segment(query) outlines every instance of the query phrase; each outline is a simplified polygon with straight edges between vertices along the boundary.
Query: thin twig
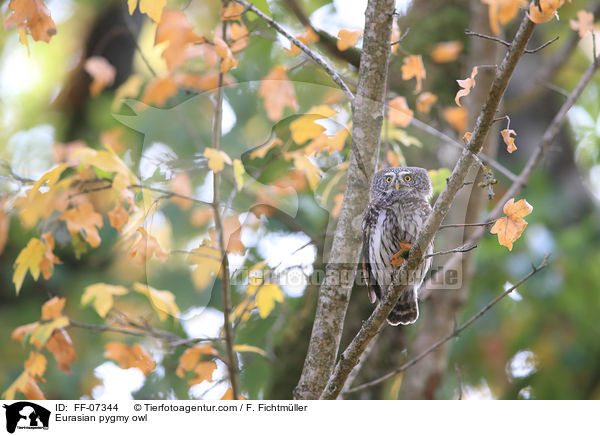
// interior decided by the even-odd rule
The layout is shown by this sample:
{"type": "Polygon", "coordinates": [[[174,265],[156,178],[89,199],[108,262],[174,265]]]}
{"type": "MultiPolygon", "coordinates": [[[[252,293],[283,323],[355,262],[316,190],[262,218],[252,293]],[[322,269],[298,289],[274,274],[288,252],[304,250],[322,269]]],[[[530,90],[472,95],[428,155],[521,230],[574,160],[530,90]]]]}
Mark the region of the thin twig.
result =
{"type": "Polygon", "coordinates": [[[149,337],[167,341],[170,343],[173,341],[177,341],[185,339],[169,332],[152,329],[143,329],[138,327],[134,330],[130,329],[114,327],[105,325],[99,325],[84,323],[70,319],[69,320],[69,326],[90,330],[96,332],[112,332],[136,336],[149,337]]]}
{"type": "MultiPolygon", "coordinates": [[[[466,35],[476,36],[485,39],[494,41],[499,43],[507,47],[510,47],[510,43],[499,38],[479,33],[470,31],[465,31],[466,35]]],[[[541,50],[554,42],[560,38],[557,35],[556,37],[548,41],[535,49],[527,49],[523,52],[527,54],[532,54],[537,52],[541,50]]]]}
{"type": "Polygon", "coordinates": [[[556,36],[556,37],[548,41],[537,48],[535,49],[527,49],[526,48],[525,53],[530,54],[535,53],[541,50],[559,39],[559,36],[556,36]]]}
{"type": "Polygon", "coordinates": [[[409,32],[410,30],[410,28],[407,28],[403,34],[399,37],[399,39],[391,43],[390,45],[393,46],[397,44],[398,44],[403,41],[409,32]]]}
{"type": "Polygon", "coordinates": [[[532,271],[521,279],[514,285],[496,297],[487,304],[479,311],[463,324],[445,337],[439,340],[432,345],[417,356],[393,371],[381,377],[348,390],[344,393],[350,393],[359,391],[376,385],[399,373],[404,371],[415,364],[447,342],[452,338],[456,337],[493,307],[497,303],[538,272],[547,266],[549,255],[546,255],[542,261],[537,267],[533,266],[532,271]]]}
{"type": "Polygon", "coordinates": [[[337,71],[327,63],[321,55],[307,47],[307,46],[292,35],[279,24],[271,18],[258,9],[252,4],[244,0],[231,0],[237,3],[243,5],[246,9],[251,11],[263,20],[292,43],[298,47],[317,64],[323,68],[330,76],[333,80],[347,96],[351,102],[354,100],[354,96],[337,71]]]}
{"type": "Polygon", "coordinates": [[[478,247],[476,246],[478,245],[472,245],[468,246],[464,245],[460,247],[453,249],[431,253],[423,256],[424,259],[440,255],[442,255],[454,253],[459,253],[468,252],[478,247]]]}
{"type": "Polygon", "coordinates": [[[456,224],[446,224],[440,225],[439,229],[448,228],[456,228],[469,227],[486,226],[490,225],[496,222],[497,219],[493,219],[485,222],[477,223],[456,224]]]}

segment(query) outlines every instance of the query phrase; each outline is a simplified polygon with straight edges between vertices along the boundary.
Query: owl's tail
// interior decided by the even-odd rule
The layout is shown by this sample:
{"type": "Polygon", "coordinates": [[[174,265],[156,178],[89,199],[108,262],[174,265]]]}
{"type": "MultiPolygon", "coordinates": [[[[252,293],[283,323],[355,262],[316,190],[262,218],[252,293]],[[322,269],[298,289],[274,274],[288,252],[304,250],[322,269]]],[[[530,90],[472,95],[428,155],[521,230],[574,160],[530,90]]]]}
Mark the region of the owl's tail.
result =
{"type": "Polygon", "coordinates": [[[416,293],[413,286],[407,286],[401,295],[396,305],[388,316],[387,320],[389,324],[394,326],[400,324],[404,325],[413,323],[417,320],[419,313],[416,293]]]}

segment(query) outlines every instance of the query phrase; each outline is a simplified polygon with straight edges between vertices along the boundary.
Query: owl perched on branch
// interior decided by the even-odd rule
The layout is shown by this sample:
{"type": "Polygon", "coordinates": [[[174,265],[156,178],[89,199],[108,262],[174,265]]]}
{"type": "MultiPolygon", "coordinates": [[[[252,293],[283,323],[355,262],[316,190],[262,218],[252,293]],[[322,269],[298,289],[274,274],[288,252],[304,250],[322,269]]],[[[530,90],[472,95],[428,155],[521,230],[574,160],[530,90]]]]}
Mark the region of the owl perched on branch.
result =
{"type": "MultiPolygon", "coordinates": [[[[429,200],[433,192],[431,180],[426,170],[418,167],[394,167],[378,171],[373,178],[370,190],[370,201],[363,220],[363,268],[369,292],[369,299],[373,303],[386,292],[393,279],[393,273],[401,266],[402,259],[415,241],[418,233],[432,210],[429,200]]],[[[396,305],[387,318],[388,323],[392,325],[415,323],[418,317],[417,293],[431,264],[431,258],[427,258],[415,272],[414,276],[402,293],[396,305]]],[[[426,251],[426,255],[433,252],[433,241],[426,251]]]]}

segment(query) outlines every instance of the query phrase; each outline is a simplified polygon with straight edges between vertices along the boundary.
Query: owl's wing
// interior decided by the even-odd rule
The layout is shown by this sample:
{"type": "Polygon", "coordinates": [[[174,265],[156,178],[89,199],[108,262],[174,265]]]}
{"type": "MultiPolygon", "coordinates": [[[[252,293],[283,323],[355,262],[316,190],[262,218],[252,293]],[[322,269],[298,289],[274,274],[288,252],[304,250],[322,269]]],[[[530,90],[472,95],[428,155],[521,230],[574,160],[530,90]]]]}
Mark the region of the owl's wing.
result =
{"type": "Polygon", "coordinates": [[[368,289],[369,302],[374,303],[377,297],[381,295],[380,289],[372,269],[369,256],[370,250],[371,232],[374,228],[377,222],[377,212],[370,203],[365,213],[362,225],[363,233],[362,256],[362,261],[363,271],[368,289]]]}

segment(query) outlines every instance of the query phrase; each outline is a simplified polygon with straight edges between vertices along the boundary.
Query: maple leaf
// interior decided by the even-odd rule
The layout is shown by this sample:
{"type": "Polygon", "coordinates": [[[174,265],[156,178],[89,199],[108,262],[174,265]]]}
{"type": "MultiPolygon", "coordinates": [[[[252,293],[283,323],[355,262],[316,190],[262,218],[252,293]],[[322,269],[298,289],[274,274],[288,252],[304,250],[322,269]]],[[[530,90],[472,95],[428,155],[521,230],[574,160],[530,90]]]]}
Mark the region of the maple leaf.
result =
{"type": "Polygon", "coordinates": [[[105,58],[98,56],[94,56],[87,59],[84,65],[85,71],[94,79],[90,85],[90,95],[95,98],[104,88],[113,85],[116,74],[116,70],[105,58]]]}
{"type": "Polygon", "coordinates": [[[231,50],[225,41],[219,37],[215,35],[214,42],[214,46],[215,50],[222,60],[221,62],[220,71],[222,73],[228,72],[232,68],[236,67],[238,65],[238,61],[234,58],[231,50]]]}
{"type": "Polygon", "coordinates": [[[117,362],[122,369],[137,368],[141,370],[145,376],[147,375],[155,369],[156,364],[145,349],[141,345],[137,344],[129,346],[119,342],[110,342],[105,345],[105,351],[104,356],[117,362]]]}
{"type": "MultiPolygon", "coordinates": [[[[161,22],[161,16],[163,12],[163,9],[167,2],[167,0],[139,0],[139,8],[140,12],[148,15],[151,19],[157,23],[161,22]]],[[[129,13],[132,16],[135,9],[138,4],[138,0],[127,0],[129,13]]]]}
{"type": "Polygon", "coordinates": [[[401,266],[408,257],[409,252],[413,244],[408,242],[400,241],[400,250],[392,256],[390,260],[390,264],[396,266],[401,266]]]}
{"type": "Polygon", "coordinates": [[[173,78],[167,76],[163,77],[155,77],[146,87],[143,95],[141,101],[147,104],[154,104],[161,106],[171,97],[177,93],[177,85],[173,78]]]}
{"type": "Polygon", "coordinates": [[[191,43],[195,43],[204,41],[203,37],[196,34],[193,30],[192,26],[184,12],[171,10],[164,10],[159,24],[156,29],[155,44],[167,43],[162,55],[170,72],[184,63],[186,59],[190,57],[190,52],[188,49],[191,43]]]}
{"type": "MultiPolygon", "coordinates": [[[[31,335],[32,332],[39,326],[39,322],[34,322],[20,326],[13,330],[11,334],[12,339],[18,342],[22,342],[25,337],[31,335]]],[[[39,350],[44,344],[39,343],[33,343],[39,350]]]]}
{"type": "Polygon", "coordinates": [[[488,11],[490,27],[495,34],[500,34],[499,22],[503,24],[507,23],[517,16],[519,11],[519,7],[527,4],[527,0],[482,0],[482,3],[489,5],[488,11]]]}
{"type": "Polygon", "coordinates": [[[26,41],[23,37],[26,30],[28,30],[35,41],[40,41],[49,42],[52,36],[56,34],[56,26],[51,17],[50,11],[46,6],[42,0],[10,0],[9,7],[13,12],[4,20],[4,25],[7,30],[17,26],[22,37],[21,42],[26,41]]]}
{"type": "Polygon", "coordinates": [[[420,92],[422,87],[422,81],[426,76],[426,72],[423,63],[421,55],[408,55],[403,60],[403,64],[401,68],[402,74],[402,80],[409,80],[415,77],[416,81],[416,87],[414,92],[415,94],[420,92]]]}
{"type": "Polygon", "coordinates": [[[46,369],[47,363],[45,356],[35,351],[31,351],[29,356],[24,365],[26,371],[32,376],[41,377],[44,373],[46,369]]]}
{"type": "Polygon", "coordinates": [[[39,265],[43,258],[46,252],[46,246],[40,239],[32,238],[19,254],[14,264],[15,270],[13,276],[13,282],[16,288],[16,294],[18,295],[28,269],[35,281],[38,279],[40,273],[40,269],[39,265]]]}
{"type": "Polygon", "coordinates": [[[363,34],[363,30],[357,30],[341,29],[338,33],[338,39],[336,44],[339,51],[344,51],[350,48],[354,47],[363,34]]]}
{"type": "Polygon", "coordinates": [[[334,109],[326,105],[321,105],[309,109],[306,114],[299,117],[291,122],[289,126],[292,138],[296,144],[302,144],[308,140],[314,139],[326,129],[321,125],[314,122],[317,120],[329,118],[337,113],[334,109]]]}
{"type": "Polygon", "coordinates": [[[259,312],[259,316],[264,319],[271,313],[275,306],[275,302],[283,302],[283,293],[281,289],[278,284],[274,283],[266,283],[261,286],[258,291],[256,295],[256,303],[259,312]]]}
{"type": "Polygon", "coordinates": [[[512,134],[516,136],[516,132],[514,130],[510,129],[503,129],[501,132],[504,141],[507,146],[507,150],[510,154],[511,153],[518,149],[517,148],[515,144],[515,138],[512,137],[512,134]]]}
{"type": "Polygon", "coordinates": [[[247,46],[249,33],[247,29],[243,23],[239,23],[235,22],[229,27],[229,31],[231,39],[231,43],[230,48],[232,52],[237,52],[243,49],[247,46]]]}
{"type": "Polygon", "coordinates": [[[148,261],[152,256],[156,256],[158,258],[164,263],[168,258],[168,253],[161,248],[155,237],[147,233],[145,229],[138,226],[137,230],[140,234],[140,236],[132,246],[129,251],[129,255],[137,264],[141,265],[148,261]]]}
{"type": "Polygon", "coordinates": [[[543,23],[549,21],[553,18],[558,16],[557,9],[561,7],[564,3],[564,0],[539,0],[539,7],[534,3],[537,3],[533,1],[529,4],[529,8],[528,15],[530,20],[535,23],[543,23]]]}
{"type": "Polygon", "coordinates": [[[418,97],[416,101],[416,107],[418,112],[425,113],[429,113],[432,105],[437,102],[438,98],[437,96],[429,92],[422,92],[418,97]]]}
{"type": "Polygon", "coordinates": [[[497,220],[490,231],[490,233],[498,235],[498,240],[500,244],[507,247],[511,251],[514,243],[521,235],[528,223],[523,218],[531,213],[533,208],[524,198],[515,203],[513,197],[504,204],[503,210],[506,216],[497,220]]]}
{"type": "Polygon", "coordinates": [[[214,148],[206,147],[204,153],[204,157],[208,158],[208,165],[211,170],[216,173],[221,172],[224,168],[226,163],[230,165],[232,164],[231,158],[224,151],[215,149],[214,148]]]}
{"type": "Polygon", "coordinates": [[[466,109],[462,107],[449,107],[443,110],[443,115],[447,122],[460,134],[466,131],[468,119],[468,115],[466,109]]]}
{"type": "Polygon", "coordinates": [[[388,117],[389,123],[393,126],[406,127],[410,124],[413,117],[413,111],[409,109],[408,105],[404,96],[399,96],[389,101],[388,117]]]}
{"type": "Polygon", "coordinates": [[[41,320],[54,320],[62,317],[62,311],[66,302],[66,298],[60,298],[56,296],[44,303],[42,307],[42,315],[41,320]]]}
{"type": "Polygon", "coordinates": [[[451,62],[457,59],[459,55],[463,48],[462,42],[458,41],[449,41],[436,44],[432,50],[430,55],[433,62],[438,63],[446,63],[451,62]]]}
{"type": "Polygon", "coordinates": [[[54,268],[54,264],[60,264],[61,262],[59,258],[53,254],[54,244],[54,239],[49,231],[42,235],[42,238],[45,242],[46,250],[42,259],[39,264],[40,269],[44,278],[44,279],[48,280],[52,276],[54,268]]]}
{"type": "MultiPolygon", "coordinates": [[[[309,26],[304,27],[304,33],[295,37],[295,38],[306,45],[310,43],[319,41],[319,35],[309,26]]],[[[291,47],[286,50],[289,54],[294,55],[298,55],[301,53],[301,49],[299,47],[292,43],[291,47]]]]}
{"type": "Polygon", "coordinates": [[[234,2],[230,2],[226,7],[221,9],[221,19],[226,21],[229,20],[239,20],[245,9],[243,5],[234,2]]]}
{"type": "Polygon", "coordinates": [[[40,348],[45,345],[52,335],[55,330],[59,328],[65,327],[69,324],[69,320],[66,316],[62,316],[47,322],[39,322],[31,332],[30,343],[34,345],[38,348],[40,348]]]}
{"type": "Polygon", "coordinates": [[[577,11],[577,20],[570,19],[570,28],[578,32],[581,39],[589,32],[594,32],[594,14],[590,12],[583,10],[577,11]]]}
{"type": "Polygon", "coordinates": [[[263,103],[267,113],[267,117],[272,121],[277,121],[282,118],[283,112],[285,107],[289,107],[293,110],[298,110],[298,105],[294,88],[292,84],[287,77],[287,69],[281,65],[276,65],[261,82],[259,87],[258,96],[264,99],[263,103]]]}
{"type": "Polygon", "coordinates": [[[293,158],[294,165],[297,171],[304,173],[308,181],[310,188],[314,191],[317,187],[321,177],[321,172],[320,168],[316,165],[304,154],[300,152],[289,153],[289,157],[293,158]]]}
{"type": "Polygon", "coordinates": [[[114,304],[114,297],[124,295],[128,293],[127,287],[111,285],[103,283],[97,283],[92,285],[87,286],[81,298],[81,305],[87,305],[93,302],[93,306],[97,313],[104,319],[114,304]]]}
{"type": "Polygon", "coordinates": [[[462,80],[457,80],[457,82],[462,89],[458,91],[455,97],[455,101],[458,106],[462,107],[459,101],[461,97],[469,95],[470,91],[476,85],[475,76],[479,73],[476,65],[472,70],[471,75],[469,78],[462,80]]]}
{"type": "Polygon", "coordinates": [[[57,328],[53,333],[51,337],[46,344],[46,348],[53,354],[58,364],[58,369],[66,373],[71,373],[71,364],[77,360],[77,357],[70,338],[70,337],[64,328],[57,328]]]}
{"type": "Polygon", "coordinates": [[[175,373],[181,378],[185,377],[185,371],[191,371],[197,366],[200,361],[201,357],[206,356],[216,356],[217,352],[211,345],[207,344],[197,345],[186,349],[182,354],[179,359],[179,363],[175,373]]]}
{"type": "Polygon", "coordinates": [[[195,377],[189,380],[189,387],[200,383],[204,381],[212,382],[212,376],[213,372],[218,368],[215,362],[199,362],[194,369],[195,377]]]}
{"type": "Polygon", "coordinates": [[[39,388],[35,380],[27,371],[24,371],[11,385],[2,395],[2,398],[6,400],[14,400],[15,398],[16,392],[22,392],[28,400],[45,400],[45,397],[39,388]]]}
{"type": "Polygon", "coordinates": [[[212,247],[204,245],[201,246],[191,251],[191,253],[188,257],[191,263],[197,265],[195,269],[192,272],[192,279],[197,289],[201,290],[205,289],[220,272],[221,266],[221,258],[220,251],[212,247]]]}
{"type": "Polygon", "coordinates": [[[176,319],[180,312],[175,300],[175,296],[170,291],[164,290],[158,290],[142,283],[136,282],[133,286],[133,290],[147,296],[151,302],[160,320],[163,321],[167,319],[169,315],[170,315],[176,319]]]}
{"type": "Polygon", "coordinates": [[[111,226],[115,228],[118,232],[122,232],[123,228],[128,222],[130,217],[129,214],[120,201],[118,201],[114,208],[108,212],[108,215],[111,226]]]}
{"type": "Polygon", "coordinates": [[[101,215],[94,211],[94,209],[91,203],[85,203],[61,213],[60,219],[66,222],[68,230],[72,236],[81,232],[85,234],[85,237],[89,244],[94,248],[99,246],[101,241],[98,230],[103,224],[101,215]]]}

